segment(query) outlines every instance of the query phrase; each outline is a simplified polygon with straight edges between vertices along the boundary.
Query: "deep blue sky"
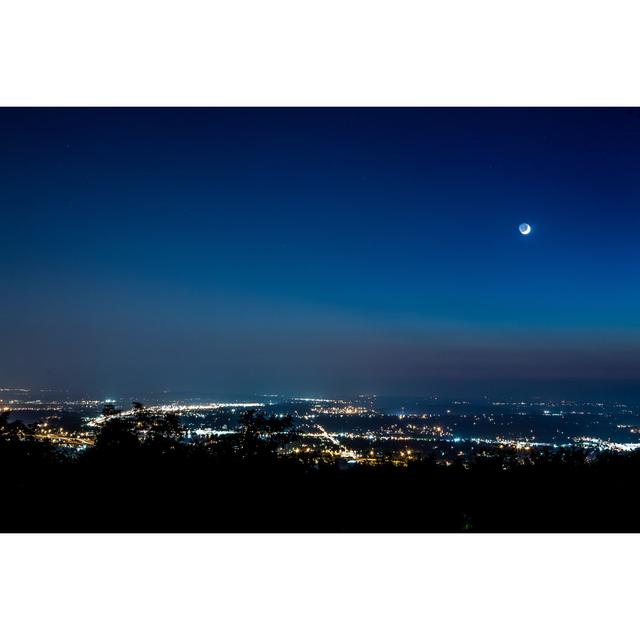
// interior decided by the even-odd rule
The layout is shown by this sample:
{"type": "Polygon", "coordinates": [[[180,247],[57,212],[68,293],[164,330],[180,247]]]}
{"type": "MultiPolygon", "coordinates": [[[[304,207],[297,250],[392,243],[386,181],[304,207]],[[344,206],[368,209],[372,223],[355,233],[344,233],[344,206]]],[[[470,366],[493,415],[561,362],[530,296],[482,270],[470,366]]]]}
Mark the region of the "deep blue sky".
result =
{"type": "Polygon", "coordinates": [[[161,389],[227,392],[356,393],[497,393],[507,388],[531,395],[549,390],[570,394],[639,389],[640,362],[640,111],[619,109],[4,109],[0,110],[0,194],[3,304],[0,319],[0,386],[56,387],[107,395],[161,389]],[[525,220],[535,227],[531,236],[521,237],[516,227],[525,220]]]}

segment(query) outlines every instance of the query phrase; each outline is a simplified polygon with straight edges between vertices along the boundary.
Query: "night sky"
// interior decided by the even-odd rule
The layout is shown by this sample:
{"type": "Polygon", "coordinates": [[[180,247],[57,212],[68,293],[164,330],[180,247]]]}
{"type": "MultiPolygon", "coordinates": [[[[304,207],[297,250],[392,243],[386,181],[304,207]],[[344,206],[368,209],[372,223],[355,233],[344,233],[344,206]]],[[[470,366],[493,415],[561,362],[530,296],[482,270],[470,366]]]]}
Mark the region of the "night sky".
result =
{"type": "Polygon", "coordinates": [[[598,398],[632,396],[640,386],[640,111],[623,109],[0,109],[0,230],[2,241],[2,303],[0,317],[0,386],[67,389],[104,395],[170,390],[210,393],[375,394],[543,394],[598,398]],[[534,226],[529,237],[517,232],[522,221],[534,226]]]}

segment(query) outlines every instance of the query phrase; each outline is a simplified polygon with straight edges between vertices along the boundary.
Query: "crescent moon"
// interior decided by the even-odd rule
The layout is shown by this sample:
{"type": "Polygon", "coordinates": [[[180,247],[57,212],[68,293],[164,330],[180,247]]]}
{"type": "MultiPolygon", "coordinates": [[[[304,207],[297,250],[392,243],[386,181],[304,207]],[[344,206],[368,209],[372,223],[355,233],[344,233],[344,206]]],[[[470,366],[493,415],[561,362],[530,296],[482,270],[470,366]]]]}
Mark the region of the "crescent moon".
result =
{"type": "Polygon", "coordinates": [[[520,232],[522,235],[526,235],[530,234],[532,230],[531,226],[527,223],[521,223],[518,228],[520,232]]]}

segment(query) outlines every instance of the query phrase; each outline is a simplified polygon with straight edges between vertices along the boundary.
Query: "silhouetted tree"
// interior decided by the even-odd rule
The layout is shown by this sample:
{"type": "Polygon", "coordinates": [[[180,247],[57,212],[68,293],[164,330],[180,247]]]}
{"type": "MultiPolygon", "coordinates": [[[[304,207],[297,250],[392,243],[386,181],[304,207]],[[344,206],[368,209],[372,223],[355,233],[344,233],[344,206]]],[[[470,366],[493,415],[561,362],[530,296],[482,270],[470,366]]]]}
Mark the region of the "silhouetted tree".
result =
{"type": "Polygon", "coordinates": [[[103,416],[108,418],[113,416],[118,415],[119,412],[115,405],[110,403],[106,403],[103,405],[102,414],[103,416]]]}
{"type": "Polygon", "coordinates": [[[180,418],[176,413],[169,413],[165,415],[154,419],[150,421],[149,440],[147,441],[148,449],[155,453],[167,453],[171,451],[175,451],[178,447],[178,440],[182,433],[180,418]]]}
{"type": "Polygon", "coordinates": [[[175,413],[168,413],[154,425],[154,428],[157,433],[165,437],[174,438],[179,438],[182,432],[180,417],[175,413]]]}
{"type": "Polygon", "coordinates": [[[131,422],[127,420],[118,418],[114,418],[105,424],[100,430],[96,438],[93,453],[101,457],[130,457],[139,450],[140,444],[131,422]]]}
{"type": "Polygon", "coordinates": [[[149,430],[152,426],[152,418],[149,412],[141,402],[136,401],[132,402],[132,406],[134,414],[135,426],[142,430],[149,430]]]}
{"type": "Polygon", "coordinates": [[[7,440],[17,440],[27,435],[27,429],[24,423],[19,420],[9,422],[10,410],[7,410],[0,413],[0,438],[7,440]]]}
{"type": "Polygon", "coordinates": [[[293,441],[297,436],[292,416],[288,415],[281,417],[273,415],[268,416],[264,413],[251,409],[242,414],[239,420],[241,453],[247,458],[253,458],[257,456],[274,455],[277,450],[293,441]]]}
{"type": "Polygon", "coordinates": [[[0,472],[15,469],[24,469],[25,464],[37,464],[54,461],[56,458],[54,449],[49,442],[35,439],[35,425],[26,426],[21,420],[9,422],[10,411],[3,411],[0,415],[0,472]]]}

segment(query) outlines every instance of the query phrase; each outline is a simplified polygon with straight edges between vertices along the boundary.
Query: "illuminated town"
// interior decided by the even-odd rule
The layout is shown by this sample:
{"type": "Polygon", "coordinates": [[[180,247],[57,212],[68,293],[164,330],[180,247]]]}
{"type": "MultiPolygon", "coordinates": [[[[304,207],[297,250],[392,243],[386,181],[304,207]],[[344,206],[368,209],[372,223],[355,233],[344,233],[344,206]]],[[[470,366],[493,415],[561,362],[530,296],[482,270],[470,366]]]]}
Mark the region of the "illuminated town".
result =
{"type": "MultiPolygon", "coordinates": [[[[511,452],[518,463],[534,463],[539,457],[565,450],[580,450],[592,458],[602,453],[635,451],[640,448],[640,407],[617,402],[562,402],[488,400],[477,402],[431,398],[397,400],[370,395],[349,399],[291,397],[270,395],[229,402],[206,401],[199,397],[160,402],[157,395],[141,401],[128,398],[73,398],[47,390],[37,391],[3,388],[0,392],[0,408],[7,424],[17,425],[18,438],[45,441],[72,456],[92,447],[100,431],[114,419],[134,419],[141,409],[149,419],[172,415],[178,418],[179,430],[175,435],[176,441],[186,446],[207,446],[238,433],[240,417],[248,410],[277,417],[292,416],[296,439],[277,448],[277,455],[315,464],[364,465],[388,465],[403,466],[429,459],[445,466],[456,464],[467,468],[474,459],[511,452]]],[[[149,429],[140,428],[137,435],[143,441],[150,436],[149,429]]]]}

